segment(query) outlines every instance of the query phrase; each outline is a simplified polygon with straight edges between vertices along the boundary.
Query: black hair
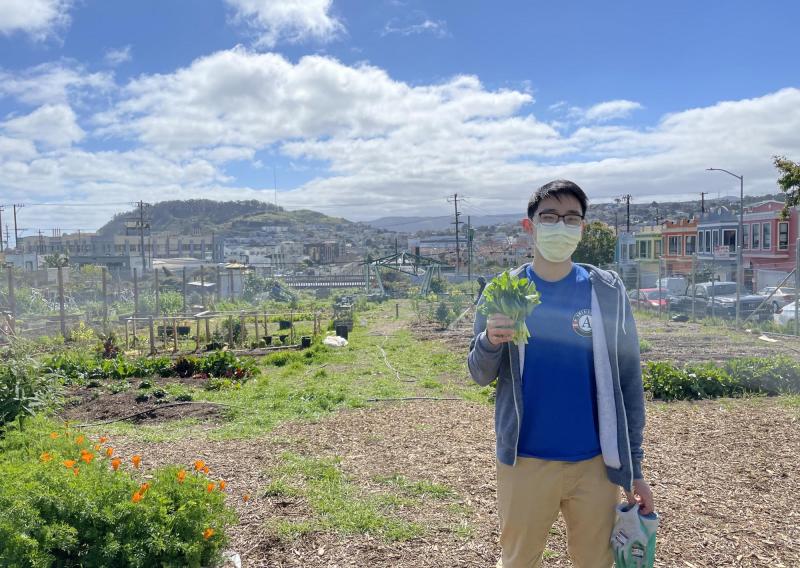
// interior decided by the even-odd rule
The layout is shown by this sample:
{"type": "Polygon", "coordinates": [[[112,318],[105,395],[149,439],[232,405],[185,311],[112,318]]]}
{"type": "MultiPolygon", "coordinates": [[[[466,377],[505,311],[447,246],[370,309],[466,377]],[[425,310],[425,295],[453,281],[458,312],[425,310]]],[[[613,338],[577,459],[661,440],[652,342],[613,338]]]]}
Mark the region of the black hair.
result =
{"type": "Polygon", "coordinates": [[[533,193],[529,199],[527,209],[527,215],[529,219],[533,218],[538,207],[541,201],[549,197],[554,197],[559,200],[563,196],[571,196],[578,200],[581,206],[582,211],[582,215],[585,215],[588,207],[588,199],[584,191],[578,185],[571,181],[562,179],[558,179],[550,182],[542,186],[533,193]]]}

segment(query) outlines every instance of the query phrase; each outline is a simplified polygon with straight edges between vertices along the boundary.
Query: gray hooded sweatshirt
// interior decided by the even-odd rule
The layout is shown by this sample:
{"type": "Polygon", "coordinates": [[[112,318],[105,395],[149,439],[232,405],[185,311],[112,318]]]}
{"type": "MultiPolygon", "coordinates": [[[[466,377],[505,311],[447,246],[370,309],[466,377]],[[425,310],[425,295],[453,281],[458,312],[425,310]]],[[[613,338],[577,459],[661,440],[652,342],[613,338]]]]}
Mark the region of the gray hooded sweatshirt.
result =
{"type": "MultiPolygon", "coordinates": [[[[592,287],[591,309],[593,346],[598,415],[598,429],[602,454],[609,480],[629,491],[633,489],[633,480],[642,478],[641,464],[643,457],[642,442],[645,419],[644,399],[638,337],[624,285],[616,273],[585,264],[580,265],[588,271],[592,287]]],[[[497,460],[507,465],[516,465],[518,443],[523,412],[522,381],[526,345],[507,343],[494,347],[490,344],[486,335],[486,317],[477,312],[468,359],[468,365],[473,381],[486,386],[497,378],[495,420],[497,460]]],[[[523,265],[511,271],[512,275],[519,276],[527,265],[523,265]]],[[[532,342],[536,331],[532,330],[532,342]]]]}

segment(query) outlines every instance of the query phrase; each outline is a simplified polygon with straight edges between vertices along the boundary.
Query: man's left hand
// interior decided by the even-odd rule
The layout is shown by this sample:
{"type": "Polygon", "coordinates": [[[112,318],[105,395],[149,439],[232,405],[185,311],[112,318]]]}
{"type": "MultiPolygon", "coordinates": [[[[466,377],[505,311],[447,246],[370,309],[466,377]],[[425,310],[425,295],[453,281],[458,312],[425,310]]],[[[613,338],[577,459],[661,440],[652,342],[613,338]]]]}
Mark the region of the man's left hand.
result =
{"type": "Polygon", "coordinates": [[[634,489],[632,493],[626,491],[626,495],[629,503],[634,504],[639,503],[641,514],[645,515],[654,511],[654,500],[652,492],[647,482],[643,479],[634,479],[634,489]]]}

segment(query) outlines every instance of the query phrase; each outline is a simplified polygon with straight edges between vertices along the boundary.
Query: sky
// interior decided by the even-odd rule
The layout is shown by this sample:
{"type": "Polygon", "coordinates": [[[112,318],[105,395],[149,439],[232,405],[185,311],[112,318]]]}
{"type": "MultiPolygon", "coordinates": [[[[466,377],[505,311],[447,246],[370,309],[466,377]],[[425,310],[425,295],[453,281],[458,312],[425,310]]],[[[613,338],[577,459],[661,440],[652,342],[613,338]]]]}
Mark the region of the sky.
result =
{"type": "Polygon", "coordinates": [[[3,225],[10,223],[11,203],[24,204],[17,216],[22,233],[92,230],[135,202],[193,198],[266,200],[291,209],[308,208],[357,221],[387,216],[444,215],[453,211],[447,197],[458,193],[465,215],[523,212],[531,191],[557,177],[576,181],[596,203],[631,193],[634,202],[698,198],[701,190],[716,195],[737,195],[739,181],[707,167],[724,168],[744,176],[746,194],[776,193],[774,154],[800,160],[800,67],[796,31],[800,5],[797,1],[679,0],[664,2],[574,0],[570,2],[449,0],[142,0],[121,3],[95,0],[0,0],[0,204],[4,204],[3,225]]]}

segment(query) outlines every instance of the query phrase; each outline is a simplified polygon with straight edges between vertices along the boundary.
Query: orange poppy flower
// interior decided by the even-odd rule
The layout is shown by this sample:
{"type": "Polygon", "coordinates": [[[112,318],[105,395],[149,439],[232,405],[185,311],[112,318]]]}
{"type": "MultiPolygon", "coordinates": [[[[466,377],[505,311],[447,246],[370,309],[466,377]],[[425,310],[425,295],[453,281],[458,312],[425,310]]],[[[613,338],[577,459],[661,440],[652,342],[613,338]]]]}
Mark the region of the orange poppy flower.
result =
{"type": "Polygon", "coordinates": [[[177,478],[179,483],[183,483],[184,480],[186,476],[186,471],[184,470],[179,470],[181,471],[177,472],[177,478]]]}
{"type": "Polygon", "coordinates": [[[132,502],[137,503],[142,499],[142,495],[139,491],[135,491],[132,497],[132,502]]]}
{"type": "Polygon", "coordinates": [[[209,492],[209,493],[213,491],[215,487],[215,484],[213,483],[208,483],[207,486],[207,492],[209,492]]]}
{"type": "Polygon", "coordinates": [[[59,437],[59,434],[56,432],[54,431],[50,433],[50,435],[51,439],[55,439],[59,437]]]}
{"type": "Polygon", "coordinates": [[[141,462],[141,456],[137,454],[137,455],[132,456],[131,460],[135,468],[139,468],[139,466],[141,462]]]}
{"type": "Polygon", "coordinates": [[[40,457],[41,461],[46,463],[52,460],[52,456],[47,452],[43,452],[40,457]]]}
{"type": "Polygon", "coordinates": [[[149,483],[144,482],[140,487],[140,491],[143,495],[149,488],[149,483]]]}
{"type": "Polygon", "coordinates": [[[215,532],[213,528],[207,528],[203,533],[203,538],[207,540],[213,536],[215,532]]]}
{"type": "Polygon", "coordinates": [[[94,450],[99,452],[101,448],[101,445],[99,444],[95,444],[94,446],[94,450]]]}
{"type": "Polygon", "coordinates": [[[79,445],[82,444],[85,438],[83,435],[79,435],[75,440],[75,443],[79,445]]]}
{"type": "Polygon", "coordinates": [[[218,485],[220,491],[224,491],[226,487],[226,483],[224,480],[220,480],[218,485]]]}
{"type": "Polygon", "coordinates": [[[72,468],[75,466],[76,462],[75,460],[65,460],[63,463],[63,465],[67,468],[72,468]]]}
{"type": "Polygon", "coordinates": [[[81,457],[80,459],[88,464],[93,460],[94,456],[94,454],[90,452],[82,452],[81,457]]]}
{"type": "Polygon", "coordinates": [[[112,468],[114,471],[118,470],[119,467],[121,463],[121,460],[118,458],[116,458],[111,461],[112,468]]]}
{"type": "Polygon", "coordinates": [[[206,466],[203,468],[203,472],[207,475],[208,475],[210,471],[208,466],[206,466]]]}
{"type": "Polygon", "coordinates": [[[114,448],[110,447],[109,447],[107,448],[106,449],[106,454],[109,458],[110,457],[112,456],[114,452],[114,448]]]}
{"type": "Polygon", "coordinates": [[[79,472],[79,468],[78,467],[74,467],[76,468],[73,468],[73,472],[75,476],[78,476],[79,472]]]}
{"type": "Polygon", "coordinates": [[[205,468],[205,462],[202,460],[198,460],[194,462],[194,467],[196,471],[199,471],[205,468]]]}
{"type": "Polygon", "coordinates": [[[99,440],[100,443],[103,444],[107,442],[108,441],[108,437],[105,436],[101,436],[99,440]]]}
{"type": "Polygon", "coordinates": [[[247,503],[248,502],[250,498],[249,494],[244,494],[242,498],[245,503],[247,503]]]}

